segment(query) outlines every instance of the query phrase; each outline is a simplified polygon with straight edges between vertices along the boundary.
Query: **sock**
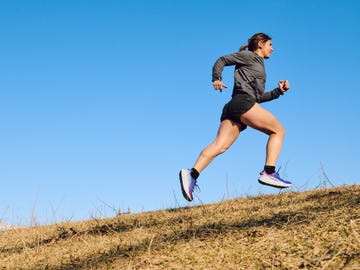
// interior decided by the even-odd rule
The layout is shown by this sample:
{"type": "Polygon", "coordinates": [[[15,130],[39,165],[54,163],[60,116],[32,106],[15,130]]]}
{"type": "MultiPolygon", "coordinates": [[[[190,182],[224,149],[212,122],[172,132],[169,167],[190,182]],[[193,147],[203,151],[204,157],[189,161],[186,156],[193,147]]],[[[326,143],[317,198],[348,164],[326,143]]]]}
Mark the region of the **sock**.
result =
{"type": "Polygon", "coordinates": [[[191,175],[193,179],[197,180],[197,179],[199,176],[199,172],[194,168],[192,168],[190,174],[191,175]]]}
{"type": "Polygon", "coordinates": [[[266,165],[265,164],[264,169],[267,174],[271,174],[275,172],[275,166],[270,166],[266,165]]]}

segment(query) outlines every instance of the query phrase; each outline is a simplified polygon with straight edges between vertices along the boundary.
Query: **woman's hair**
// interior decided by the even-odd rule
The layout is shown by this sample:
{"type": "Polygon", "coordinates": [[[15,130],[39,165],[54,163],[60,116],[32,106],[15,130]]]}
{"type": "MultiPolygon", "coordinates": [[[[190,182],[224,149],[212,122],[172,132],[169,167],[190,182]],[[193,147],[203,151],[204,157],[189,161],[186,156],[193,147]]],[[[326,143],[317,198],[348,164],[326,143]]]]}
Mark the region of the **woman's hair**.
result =
{"type": "Polygon", "coordinates": [[[258,49],[259,42],[264,42],[264,43],[271,39],[271,37],[263,33],[256,33],[258,34],[254,34],[248,41],[248,43],[240,47],[240,51],[242,51],[246,50],[246,47],[249,51],[253,51],[253,52],[257,49],[258,49]]]}

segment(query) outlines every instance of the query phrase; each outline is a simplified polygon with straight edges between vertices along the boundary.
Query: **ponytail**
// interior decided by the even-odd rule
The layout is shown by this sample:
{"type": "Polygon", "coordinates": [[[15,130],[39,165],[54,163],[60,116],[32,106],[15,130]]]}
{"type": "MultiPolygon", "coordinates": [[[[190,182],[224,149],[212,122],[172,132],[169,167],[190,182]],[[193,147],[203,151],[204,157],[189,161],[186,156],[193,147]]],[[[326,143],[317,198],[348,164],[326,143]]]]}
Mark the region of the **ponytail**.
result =
{"type": "Polygon", "coordinates": [[[248,44],[244,44],[246,45],[241,46],[239,50],[240,51],[244,51],[248,48],[248,44]]]}

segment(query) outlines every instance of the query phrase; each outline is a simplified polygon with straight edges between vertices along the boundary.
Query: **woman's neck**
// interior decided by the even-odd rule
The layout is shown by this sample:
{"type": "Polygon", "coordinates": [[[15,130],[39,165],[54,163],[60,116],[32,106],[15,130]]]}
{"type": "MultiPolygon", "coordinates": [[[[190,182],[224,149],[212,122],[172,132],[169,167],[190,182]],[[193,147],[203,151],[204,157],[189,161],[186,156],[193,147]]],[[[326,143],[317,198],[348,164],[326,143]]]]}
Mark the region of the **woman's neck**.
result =
{"type": "Polygon", "coordinates": [[[253,52],[259,56],[259,57],[264,58],[264,56],[261,50],[259,49],[258,49],[253,52]]]}

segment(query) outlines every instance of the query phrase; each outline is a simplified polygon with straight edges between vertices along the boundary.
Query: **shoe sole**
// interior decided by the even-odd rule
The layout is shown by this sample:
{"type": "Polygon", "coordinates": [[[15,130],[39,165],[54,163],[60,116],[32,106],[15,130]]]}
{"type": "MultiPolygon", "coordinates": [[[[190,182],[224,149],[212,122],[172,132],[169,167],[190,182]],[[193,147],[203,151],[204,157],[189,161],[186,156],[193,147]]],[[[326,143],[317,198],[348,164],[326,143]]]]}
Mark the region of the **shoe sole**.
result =
{"type": "Polygon", "coordinates": [[[277,188],[282,189],[284,188],[288,188],[292,186],[291,184],[281,185],[277,185],[277,184],[273,182],[274,183],[271,183],[264,181],[259,178],[258,181],[261,184],[277,188]]]}
{"type": "Polygon", "coordinates": [[[181,186],[182,193],[184,197],[187,201],[191,202],[192,200],[187,194],[184,188],[182,178],[182,169],[179,173],[180,184],[181,186]]]}

